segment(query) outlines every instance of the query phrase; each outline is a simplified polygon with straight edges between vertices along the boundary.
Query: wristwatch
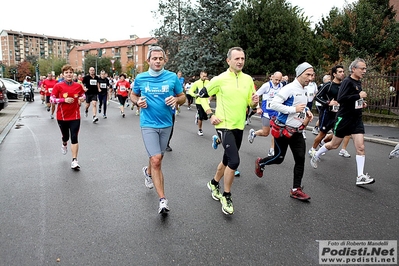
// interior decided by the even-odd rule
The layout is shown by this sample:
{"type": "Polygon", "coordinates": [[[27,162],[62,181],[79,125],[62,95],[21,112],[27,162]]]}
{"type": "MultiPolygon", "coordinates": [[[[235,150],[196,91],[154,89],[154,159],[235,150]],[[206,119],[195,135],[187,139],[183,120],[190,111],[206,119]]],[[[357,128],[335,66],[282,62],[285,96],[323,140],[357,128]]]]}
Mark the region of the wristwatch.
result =
{"type": "Polygon", "coordinates": [[[211,113],[207,114],[208,119],[210,119],[214,114],[212,111],[211,113]]]}

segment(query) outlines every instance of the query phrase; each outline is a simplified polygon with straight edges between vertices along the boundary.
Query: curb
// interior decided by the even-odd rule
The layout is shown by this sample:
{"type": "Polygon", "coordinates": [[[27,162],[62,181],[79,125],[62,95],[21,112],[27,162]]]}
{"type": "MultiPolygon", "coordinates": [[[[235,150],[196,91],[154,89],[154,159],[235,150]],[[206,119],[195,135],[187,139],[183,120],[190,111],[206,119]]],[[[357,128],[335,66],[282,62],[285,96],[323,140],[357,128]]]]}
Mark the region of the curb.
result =
{"type": "Polygon", "coordinates": [[[1,133],[0,136],[0,144],[2,143],[18,119],[19,119],[27,104],[27,101],[21,108],[18,112],[19,113],[15,114],[11,121],[10,121],[1,133]]]}

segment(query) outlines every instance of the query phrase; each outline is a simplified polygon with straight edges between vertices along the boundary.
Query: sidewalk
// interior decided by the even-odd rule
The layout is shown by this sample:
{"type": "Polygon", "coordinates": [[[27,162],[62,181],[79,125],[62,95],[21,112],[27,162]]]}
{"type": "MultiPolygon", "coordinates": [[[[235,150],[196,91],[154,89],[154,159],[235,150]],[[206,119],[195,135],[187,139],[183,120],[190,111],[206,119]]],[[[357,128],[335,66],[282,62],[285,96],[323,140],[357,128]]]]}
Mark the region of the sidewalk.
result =
{"type": "MultiPolygon", "coordinates": [[[[4,109],[0,111],[0,145],[12,127],[18,119],[24,108],[27,103],[22,100],[23,99],[20,99],[16,100],[9,100],[8,106],[4,109]]],[[[34,101],[33,103],[30,104],[34,104],[34,101]]]]}
{"type": "MultiPolygon", "coordinates": [[[[399,128],[393,127],[384,126],[372,125],[364,124],[365,129],[365,133],[364,137],[365,141],[377,143],[392,146],[394,146],[399,143],[399,128]]],[[[315,116],[312,122],[308,125],[307,130],[311,132],[313,129],[319,117],[315,116]]]]}

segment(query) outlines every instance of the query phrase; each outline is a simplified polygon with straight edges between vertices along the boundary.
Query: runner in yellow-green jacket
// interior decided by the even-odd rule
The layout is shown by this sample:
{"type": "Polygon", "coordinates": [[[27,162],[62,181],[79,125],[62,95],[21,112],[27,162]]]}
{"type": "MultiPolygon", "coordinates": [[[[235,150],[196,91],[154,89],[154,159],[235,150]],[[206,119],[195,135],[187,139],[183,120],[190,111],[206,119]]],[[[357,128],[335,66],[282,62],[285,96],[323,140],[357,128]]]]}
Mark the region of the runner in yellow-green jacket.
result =
{"type": "Polygon", "coordinates": [[[254,84],[252,77],[242,72],[245,61],[245,54],[242,48],[238,47],[234,47],[229,49],[226,60],[229,66],[227,71],[212,79],[206,87],[199,92],[200,97],[204,98],[215,95],[216,97],[216,109],[214,114],[207,101],[202,102],[203,107],[211,124],[215,125],[218,137],[224,149],[223,157],[217,168],[216,173],[213,179],[206,184],[211,191],[213,199],[221,201],[223,213],[232,215],[234,211],[231,196],[231,188],[234,178],[234,174],[240,163],[239,151],[242,141],[245,124],[247,106],[256,107],[259,100],[259,96],[255,94],[254,84]],[[224,176],[224,190],[223,195],[219,189],[219,182],[224,176]]]}

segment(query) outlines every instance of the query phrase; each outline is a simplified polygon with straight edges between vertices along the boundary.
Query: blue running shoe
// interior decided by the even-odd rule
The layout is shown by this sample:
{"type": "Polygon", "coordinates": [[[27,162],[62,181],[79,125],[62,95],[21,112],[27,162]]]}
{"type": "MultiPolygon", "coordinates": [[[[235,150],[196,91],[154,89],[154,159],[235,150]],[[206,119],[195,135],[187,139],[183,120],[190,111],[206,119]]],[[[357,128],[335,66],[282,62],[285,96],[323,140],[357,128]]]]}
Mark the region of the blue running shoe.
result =
{"type": "Polygon", "coordinates": [[[220,141],[217,135],[213,135],[212,140],[212,145],[213,149],[217,149],[219,144],[220,144],[220,141]]]}

